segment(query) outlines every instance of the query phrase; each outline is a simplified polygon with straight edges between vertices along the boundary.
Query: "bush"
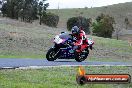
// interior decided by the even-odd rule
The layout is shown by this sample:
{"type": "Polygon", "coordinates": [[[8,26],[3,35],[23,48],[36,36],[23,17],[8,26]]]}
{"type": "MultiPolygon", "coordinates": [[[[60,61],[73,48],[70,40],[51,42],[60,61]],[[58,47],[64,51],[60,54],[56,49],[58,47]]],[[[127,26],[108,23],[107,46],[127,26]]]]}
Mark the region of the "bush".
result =
{"type": "Polygon", "coordinates": [[[96,18],[96,22],[94,22],[92,26],[93,26],[93,33],[100,37],[111,38],[112,36],[113,30],[114,32],[113,24],[115,23],[114,18],[113,18],[108,15],[101,14],[101,15],[96,18]]]}
{"type": "Polygon", "coordinates": [[[52,13],[44,13],[41,20],[42,22],[43,23],[51,27],[57,27],[57,25],[59,21],[59,16],[56,15],[52,13]]]}
{"type": "Polygon", "coordinates": [[[89,26],[90,28],[90,20],[84,17],[71,17],[73,18],[69,18],[67,22],[67,27],[68,31],[72,31],[71,30],[73,26],[78,26],[78,27],[82,26],[85,32],[88,34],[90,33],[89,26]]]}

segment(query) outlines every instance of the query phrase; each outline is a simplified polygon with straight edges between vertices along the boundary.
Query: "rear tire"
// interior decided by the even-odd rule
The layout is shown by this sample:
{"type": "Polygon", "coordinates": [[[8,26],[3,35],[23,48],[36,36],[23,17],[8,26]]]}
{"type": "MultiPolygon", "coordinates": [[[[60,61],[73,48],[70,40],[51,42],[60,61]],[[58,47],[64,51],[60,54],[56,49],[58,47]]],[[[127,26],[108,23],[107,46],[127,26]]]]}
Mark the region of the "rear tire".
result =
{"type": "Polygon", "coordinates": [[[89,50],[85,50],[80,53],[76,52],[75,53],[75,59],[77,62],[81,62],[85,60],[87,57],[89,53],[89,50]]]}
{"type": "Polygon", "coordinates": [[[55,52],[54,48],[50,48],[47,53],[46,56],[46,57],[48,61],[53,61],[57,59],[55,56],[56,52],[55,52]]]}

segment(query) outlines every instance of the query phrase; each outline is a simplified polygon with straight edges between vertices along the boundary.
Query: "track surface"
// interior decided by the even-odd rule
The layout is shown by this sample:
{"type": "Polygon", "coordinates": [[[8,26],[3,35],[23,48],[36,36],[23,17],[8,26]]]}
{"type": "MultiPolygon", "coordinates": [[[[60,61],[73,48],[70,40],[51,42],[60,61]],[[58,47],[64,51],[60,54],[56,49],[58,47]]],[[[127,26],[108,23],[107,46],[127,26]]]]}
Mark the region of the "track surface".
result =
{"type": "Polygon", "coordinates": [[[73,66],[86,65],[84,66],[88,65],[86,66],[92,66],[90,65],[94,66],[92,65],[97,66],[104,66],[108,65],[113,66],[132,66],[132,63],[126,62],[96,62],[98,61],[94,62],[88,61],[90,62],[86,61],[82,62],[77,62],[73,60],[59,60],[53,61],[51,62],[46,60],[40,59],[0,59],[0,68],[7,67],[12,67],[16,68],[21,67],[38,66],[44,66],[42,67],[49,66],[73,66]]]}

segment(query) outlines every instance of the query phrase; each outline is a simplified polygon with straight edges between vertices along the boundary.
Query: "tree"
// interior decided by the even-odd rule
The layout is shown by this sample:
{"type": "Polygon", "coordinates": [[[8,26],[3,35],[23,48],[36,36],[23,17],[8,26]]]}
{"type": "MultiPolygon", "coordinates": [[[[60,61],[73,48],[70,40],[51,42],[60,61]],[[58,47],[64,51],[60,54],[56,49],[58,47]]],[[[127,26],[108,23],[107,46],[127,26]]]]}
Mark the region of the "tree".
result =
{"type": "Polygon", "coordinates": [[[2,5],[2,1],[0,1],[0,5],[2,5]]]}
{"type": "Polygon", "coordinates": [[[33,20],[37,19],[37,12],[38,12],[37,8],[38,4],[38,0],[27,0],[23,1],[21,5],[23,5],[21,7],[21,11],[20,9],[19,14],[23,21],[27,22],[31,22],[33,20]]]}
{"type": "Polygon", "coordinates": [[[55,15],[56,14],[48,13],[46,12],[47,8],[49,5],[49,3],[44,2],[47,0],[7,0],[7,2],[2,6],[3,8],[2,13],[6,15],[3,15],[11,18],[14,19],[22,19],[20,20],[26,22],[30,22],[30,23],[34,20],[38,19],[39,17],[40,22],[39,22],[41,26],[41,23],[43,23],[49,26],[56,27],[57,27],[58,22],[59,20],[59,16],[55,15]]]}
{"type": "Polygon", "coordinates": [[[42,20],[42,16],[46,16],[46,10],[49,5],[49,3],[45,3],[46,0],[42,0],[44,1],[40,1],[38,5],[38,13],[40,22],[39,22],[41,26],[42,20]]]}
{"type": "Polygon", "coordinates": [[[111,38],[112,36],[112,34],[114,30],[113,24],[115,23],[114,18],[109,16],[110,15],[106,15],[102,14],[96,18],[96,22],[94,22],[92,26],[93,26],[93,33],[97,35],[98,36],[107,38],[111,38]]]}
{"type": "Polygon", "coordinates": [[[116,35],[116,39],[118,40],[121,33],[120,34],[121,30],[120,25],[118,24],[114,24],[115,33],[116,35]]]}
{"type": "Polygon", "coordinates": [[[47,0],[40,0],[42,1],[38,0],[6,0],[6,4],[5,2],[2,7],[2,12],[4,15],[5,16],[9,17],[13,19],[16,19],[21,18],[21,21],[30,22],[33,20],[38,19],[38,15],[39,15],[45,12],[47,7],[49,6],[49,4],[44,2],[47,0]],[[41,9],[40,11],[40,7],[42,7],[41,9]]]}
{"type": "Polygon", "coordinates": [[[59,21],[59,16],[56,15],[52,13],[46,13],[45,15],[45,12],[41,19],[42,23],[44,23],[44,24],[49,26],[52,27],[57,27],[57,25],[59,21]]]}
{"type": "MultiPolygon", "coordinates": [[[[19,5],[20,5],[20,3],[22,0],[7,0],[3,5],[2,7],[4,7],[4,9],[6,9],[6,12],[4,12],[4,13],[6,13],[6,16],[12,18],[12,19],[18,19],[18,11],[20,10],[20,6],[19,5]]],[[[3,9],[2,11],[4,11],[3,9]]],[[[3,12],[2,13],[3,13],[3,12]]]]}
{"type": "Polygon", "coordinates": [[[129,21],[127,17],[126,17],[124,21],[124,22],[126,26],[126,31],[128,29],[129,21]]]}
{"type": "Polygon", "coordinates": [[[102,13],[98,16],[97,15],[96,21],[99,22],[106,16],[102,13]]]}
{"type": "Polygon", "coordinates": [[[7,3],[4,3],[2,6],[1,10],[3,15],[3,17],[7,16],[7,3]]]}
{"type": "Polygon", "coordinates": [[[71,29],[74,25],[75,26],[81,27],[82,26],[85,32],[88,34],[90,33],[89,26],[90,28],[90,25],[91,21],[90,23],[91,19],[88,19],[84,17],[78,16],[80,17],[73,17],[68,19],[67,23],[67,27],[68,31],[71,31],[71,29]]]}

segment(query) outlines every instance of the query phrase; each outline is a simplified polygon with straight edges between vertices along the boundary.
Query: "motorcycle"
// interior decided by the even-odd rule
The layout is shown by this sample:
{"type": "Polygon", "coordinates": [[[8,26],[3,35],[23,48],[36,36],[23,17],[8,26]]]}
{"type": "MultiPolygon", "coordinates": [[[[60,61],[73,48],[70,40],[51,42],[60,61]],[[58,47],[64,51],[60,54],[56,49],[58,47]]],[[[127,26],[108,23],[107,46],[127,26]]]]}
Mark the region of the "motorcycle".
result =
{"type": "MultiPolygon", "coordinates": [[[[72,35],[71,35],[67,33],[63,32],[60,34],[55,36],[54,41],[53,39],[54,43],[54,46],[49,49],[46,55],[47,60],[49,61],[53,61],[57,59],[74,59],[78,62],[81,62],[85,60],[89,54],[89,43],[84,49],[79,52],[74,51],[73,48],[72,43],[73,45],[73,39],[72,35]]],[[[92,49],[92,45],[91,44],[90,49],[92,49]]]]}

